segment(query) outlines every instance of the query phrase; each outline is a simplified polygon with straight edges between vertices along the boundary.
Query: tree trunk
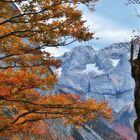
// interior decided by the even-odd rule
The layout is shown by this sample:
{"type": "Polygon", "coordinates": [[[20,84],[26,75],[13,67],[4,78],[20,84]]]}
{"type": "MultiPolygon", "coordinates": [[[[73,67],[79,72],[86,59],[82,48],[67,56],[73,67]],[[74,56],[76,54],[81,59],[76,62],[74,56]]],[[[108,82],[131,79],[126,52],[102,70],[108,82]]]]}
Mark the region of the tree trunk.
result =
{"type": "Polygon", "coordinates": [[[135,99],[134,104],[136,112],[137,117],[134,123],[135,133],[136,131],[137,136],[137,140],[140,140],[140,47],[139,50],[138,55],[136,59],[133,59],[134,51],[134,40],[132,40],[131,43],[131,51],[130,55],[131,69],[131,74],[135,82],[135,88],[134,95],[135,99]]]}

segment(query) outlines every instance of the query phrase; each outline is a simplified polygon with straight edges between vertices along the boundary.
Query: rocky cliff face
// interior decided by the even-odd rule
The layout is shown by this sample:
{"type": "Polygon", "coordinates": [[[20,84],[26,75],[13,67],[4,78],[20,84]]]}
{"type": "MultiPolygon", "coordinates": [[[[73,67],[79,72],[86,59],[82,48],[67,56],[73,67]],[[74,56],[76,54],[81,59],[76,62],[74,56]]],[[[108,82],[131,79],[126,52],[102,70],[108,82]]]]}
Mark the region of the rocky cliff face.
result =
{"type": "MultiPolygon", "coordinates": [[[[56,88],[66,93],[73,93],[80,94],[83,99],[92,98],[99,100],[107,100],[112,108],[114,113],[114,120],[111,125],[101,120],[100,122],[108,132],[112,130],[112,134],[115,135],[114,132],[117,127],[122,125],[126,128],[133,132],[133,128],[132,126],[135,115],[133,105],[134,95],[133,97],[134,86],[134,82],[131,76],[131,69],[129,59],[129,51],[130,43],[117,43],[101,50],[95,51],[91,46],[83,47],[76,47],[71,51],[66,53],[60,58],[62,61],[62,68],[58,69],[59,79],[59,83],[56,88]]],[[[107,139],[107,136],[101,134],[98,129],[103,129],[101,127],[95,130],[88,127],[86,127],[81,130],[74,130],[74,137],[80,137],[80,140],[88,140],[86,139],[93,140],[98,140],[107,139]],[[94,138],[96,132],[99,137],[94,138]]],[[[119,140],[124,139],[122,138],[118,138],[119,140]]],[[[98,126],[100,124],[95,124],[98,126]]],[[[134,139],[134,137],[129,140],[134,139]]],[[[76,139],[79,140],[79,138],[76,139]]]]}
{"type": "Polygon", "coordinates": [[[59,83],[58,87],[63,90],[63,91],[68,93],[70,92],[80,94],[86,97],[87,98],[93,98],[99,100],[105,100],[109,101],[109,103],[113,108],[115,112],[119,112],[120,111],[125,107],[132,104],[133,102],[134,96],[133,98],[134,83],[133,79],[131,77],[131,70],[129,60],[129,43],[117,43],[119,44],[114,44],[108,47],[97,52],[91,47],[77,47],[75,48],[70,52],[65,53],[61,58],[62,62],[62,66],[61,75],[59,79],[59,83]]]}

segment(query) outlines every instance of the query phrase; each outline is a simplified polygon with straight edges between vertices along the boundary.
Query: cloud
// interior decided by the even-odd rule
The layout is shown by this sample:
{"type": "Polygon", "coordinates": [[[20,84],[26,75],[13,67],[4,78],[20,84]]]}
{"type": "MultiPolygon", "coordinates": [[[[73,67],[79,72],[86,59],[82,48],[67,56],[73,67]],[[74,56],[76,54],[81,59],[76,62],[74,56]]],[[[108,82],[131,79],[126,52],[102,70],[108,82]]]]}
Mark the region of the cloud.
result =
{"type": "Polygon", "coordinates": [[[71,49],[67,47],[57,47],[59,48],[52,47],[48,47],[50,48],[45,48],[45,51],[50,52],[52,56],[57,57],[62,55],[66,52],[70,51],[71,49]]]}
{"type": "Polygon", "coordinates": [[[100,39],[105,41],[109,43],[113,43],[126,41],[130,41],[132,35],[132,31],[128,30],[122,30],[124,29],[120,30],[122,29],[118,30],[116,29],[112,30],[108,29],[106,30],[102,30],[104,31],[97,32],[96,36],[100,38],[100,39]]]}
{"type": "MultiPolygon", "coordinates": [[[[93,32],[95,33],[95,38],[97,37],[101,38],[97,41],[93,41],[100,44],[102,43],[100,42],[104,42],[104,43],[109,45],[113,43],[119,42],[128,41],[130,40],[132,35],[133,35],[132,30],[131,28],[123,25],[124,24],[114,22],[106,17],[98,14],[97,13],[87,12],[87,10],[85,10],[83,14],[83,19],[86,20],[87,20],[86,25],[87,26],[89,26],[89,29],[93,32]]],[[[104,45],[103,47],[105,47],[104,45]]]]}

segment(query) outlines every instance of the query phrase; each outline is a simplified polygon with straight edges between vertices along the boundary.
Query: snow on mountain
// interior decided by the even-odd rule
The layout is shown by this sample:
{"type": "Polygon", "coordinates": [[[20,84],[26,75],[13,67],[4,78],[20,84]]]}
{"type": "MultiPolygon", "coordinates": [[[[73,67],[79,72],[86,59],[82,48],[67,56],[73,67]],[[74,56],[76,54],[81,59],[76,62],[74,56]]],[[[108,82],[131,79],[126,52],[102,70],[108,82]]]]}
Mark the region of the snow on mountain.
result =
{"type": "Polygon", "coordinates": [[[117,66],[120,60],[118,59],[109,59],[111,60],[113,64],[112,64],[115,68],[117,66]]]}
{"type": "Polygon", "coordinates": [[[100,75],[104,73],[101,69],[100,71],[99,68],[95,65],[97,64],[86,64],[86,69],[83,70],[83,73],[89,74],[88,73],[93,71],[98,75],[100,75]]]}
{"type": "Polygon", "coordinates": [[[61,76],[62,72],[62,68],[61,67],[57,69],[56,72],[59,78],[61,76]]]}

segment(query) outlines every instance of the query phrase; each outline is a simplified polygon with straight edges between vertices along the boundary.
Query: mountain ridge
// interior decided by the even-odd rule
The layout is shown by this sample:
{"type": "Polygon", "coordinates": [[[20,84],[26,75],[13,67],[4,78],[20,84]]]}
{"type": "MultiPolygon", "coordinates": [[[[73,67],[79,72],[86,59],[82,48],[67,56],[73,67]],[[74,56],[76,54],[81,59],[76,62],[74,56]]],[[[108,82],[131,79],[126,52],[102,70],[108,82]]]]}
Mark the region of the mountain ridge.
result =
{"type": "Polygon", "coordinates": [[[99,101],[102,100],[106,100],[112,108],[115,115],[120,117],[115,117],[113,122],[110,124],[107,123],[106,125],[111,125],[113,131],[114,127],[121,124],[122,121],[124,121],[123,125],[129,129],[133,134],[133,127],[132,125],[135,118],[135,113],[133,105],[134,99],[134,94],[133,96],[134,88],[134,82],[131,76],[131,68],[129,60],[129,56],[130,52],[129,50],[130,46],[130,42],[122,42],[120,43],[115,43],[103,49],[96,51],[92,46],[84,47],[80,46],[76,47],[69,52],[64,53],[64,55],[58,58],[62,61],[62,66],[60,70],[59,81],[56,87],[58,89],[65,93],[72,93],[79,94],[82,99],[86,99],[91,98],[95,99],[99,101]]]}

